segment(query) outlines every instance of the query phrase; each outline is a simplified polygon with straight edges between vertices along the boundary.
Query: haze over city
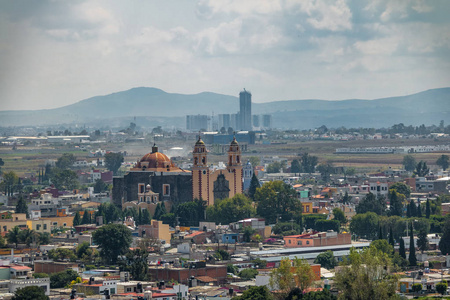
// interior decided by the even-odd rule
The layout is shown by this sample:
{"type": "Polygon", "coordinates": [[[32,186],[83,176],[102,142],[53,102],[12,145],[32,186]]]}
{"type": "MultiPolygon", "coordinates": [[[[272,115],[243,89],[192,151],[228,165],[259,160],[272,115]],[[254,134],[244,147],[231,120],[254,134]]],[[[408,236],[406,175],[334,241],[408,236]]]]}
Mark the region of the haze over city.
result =
{"type": "Polygon", "coordinates": [[[429,89],[449,86],[450,21],[448,15],[450,5],[448,1],[210,1],[199,1],[63,1],[0,1],[0,110],[17,110],[61,107],[94,96],[108,94],[139,86],[156,87],[171,93],[193,94],[208,91],[236,96],[243,87],[252,91],[254,102],[296,99],[320,99],[337,100],[355,98],[370,99],[411,94],[429,89]]]}

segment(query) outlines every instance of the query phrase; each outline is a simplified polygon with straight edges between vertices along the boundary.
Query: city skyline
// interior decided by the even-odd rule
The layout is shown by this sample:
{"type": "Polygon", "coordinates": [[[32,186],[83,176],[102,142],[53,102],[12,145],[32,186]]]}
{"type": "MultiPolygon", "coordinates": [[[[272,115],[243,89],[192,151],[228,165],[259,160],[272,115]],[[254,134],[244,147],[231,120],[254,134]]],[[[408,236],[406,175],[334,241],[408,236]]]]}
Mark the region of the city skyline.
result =
{"type": "Polygon", "coordinates": [[[141,86],[160,88],[170,93],[194,94],[207,91],[233,96],[244,87],[252,91],[254,103],[284,100],[318,99],[337,100],[357,98],[368,99],[406,95],[430,89],[448,86],[450,75],[449,49],[450,21],[447,16],[450,5],[449,1],[281,1],[219,1],[205,0],[196,2],[178,1],[136,1],[134,5],[121,1],[31,2],[13,1],[0,1],[0,67],[3,71],[0,83],[0,110],[39,109],[61,107],[95,96],[108,94],[141,86]]]}

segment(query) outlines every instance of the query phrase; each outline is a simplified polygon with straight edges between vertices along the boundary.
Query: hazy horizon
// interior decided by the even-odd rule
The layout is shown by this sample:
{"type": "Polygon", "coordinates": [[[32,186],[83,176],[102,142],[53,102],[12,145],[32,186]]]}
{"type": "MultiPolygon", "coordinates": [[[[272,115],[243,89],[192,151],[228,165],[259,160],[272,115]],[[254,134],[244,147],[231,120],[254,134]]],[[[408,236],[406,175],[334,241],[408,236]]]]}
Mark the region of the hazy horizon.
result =
{"type": "Polygon", "coordinates": [[[132,3],[118,0],[80,1],[12,1],[0,0],[0,67],[2,71],[0,83],[0,110],[33,110],[63,107],[92,97],[124,91],[136,87],[155,87],[168,93],[191,94],[210,92],[237,97],[243,87],[252,92],[254,103],[288,100],[317,99],[321,100],[374,99],[408,95],[432,89],[450,86],[450,20],[447,15],[450,5],[449,1],[387,1],[322,0],[310,1],[211,0],[191,1],[136,1],[132,3]]]}

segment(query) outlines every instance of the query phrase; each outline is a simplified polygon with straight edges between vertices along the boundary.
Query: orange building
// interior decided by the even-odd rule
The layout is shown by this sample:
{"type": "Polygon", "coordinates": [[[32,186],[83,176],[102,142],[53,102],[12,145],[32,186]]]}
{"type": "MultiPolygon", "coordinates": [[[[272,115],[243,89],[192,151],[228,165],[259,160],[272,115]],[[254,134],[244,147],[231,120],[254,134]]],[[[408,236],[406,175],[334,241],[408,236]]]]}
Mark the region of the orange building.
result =
{"type": "Polygon", "coordinates": [[[340,245],[351,244],[351,237],[350,233],[344,233],[340,234],[333,231],[329,231],[327,232],[321,232],[313,234],[293,235],[284,237],[285,247],[289,248],[306,247],[312,247],[329,246],[340,245]]]}
{"type": "Polygon", "coordinates": [[[234,137],[230,145],[228,153],[228,161],[226,169],[210,170],[208,165],[207,154],[208,152],[205,145],[200,136],[195,145],[193,153],[192,183],[193,199],[202,199],[207,202],[207,205],[213,205],[215,200],[234,197],[233,196],[243,192],[243,172],[241,158],[241,151],[238,143],[234,137]]]}

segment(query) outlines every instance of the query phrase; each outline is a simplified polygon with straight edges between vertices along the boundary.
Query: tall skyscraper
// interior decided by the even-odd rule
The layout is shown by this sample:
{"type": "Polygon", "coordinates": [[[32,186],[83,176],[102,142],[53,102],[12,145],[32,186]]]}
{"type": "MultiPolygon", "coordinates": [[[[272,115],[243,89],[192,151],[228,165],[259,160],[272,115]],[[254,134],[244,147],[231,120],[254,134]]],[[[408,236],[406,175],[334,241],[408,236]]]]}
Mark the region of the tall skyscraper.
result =
{"type": "Polygon", "coordinates": [[[239,123],[239,127],[237,127],[241,130],[250,131],[252,130],[252,124],[251,103],[251,93],[247,91],[244,88],[244,91],[241,91],[239,95],[240,97],[240,102],[239,123]]]}

